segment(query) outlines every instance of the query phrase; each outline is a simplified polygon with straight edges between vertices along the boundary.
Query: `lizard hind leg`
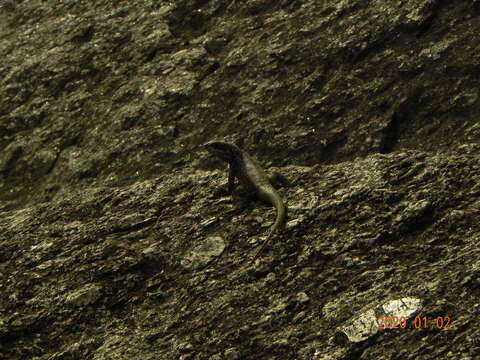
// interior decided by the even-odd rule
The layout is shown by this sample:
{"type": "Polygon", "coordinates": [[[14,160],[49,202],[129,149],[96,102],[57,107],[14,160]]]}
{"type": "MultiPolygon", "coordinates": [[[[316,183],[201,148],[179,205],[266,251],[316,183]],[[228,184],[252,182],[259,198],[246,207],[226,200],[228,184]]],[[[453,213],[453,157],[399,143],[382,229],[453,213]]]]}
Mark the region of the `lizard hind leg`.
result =
{"type": "Polygon", "coordinates": [[[280,173],[276,171],[273,171],[269,177],[269,181],[271,184],[272,185],[277,188],[280,187],[287,187],[291,186],[291,182],[283,175],[280,173]]]}

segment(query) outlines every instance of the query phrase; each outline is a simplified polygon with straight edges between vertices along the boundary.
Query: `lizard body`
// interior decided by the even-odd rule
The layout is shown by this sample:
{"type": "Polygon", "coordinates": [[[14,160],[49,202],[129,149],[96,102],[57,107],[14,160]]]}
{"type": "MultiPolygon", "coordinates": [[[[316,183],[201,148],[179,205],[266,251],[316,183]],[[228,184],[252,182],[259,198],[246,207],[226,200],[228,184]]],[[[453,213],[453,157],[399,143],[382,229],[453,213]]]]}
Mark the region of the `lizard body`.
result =
{"type": "Polygon", "coordinates": [[[235,186],[235,177],[248,190],[254,194],[263,201],[271,203],[276,209],[276,219],[270,230],[266,240],[263,243],[255,255],[253,261],[259,255],[271,237],[284,223],[286,216],[286,208],[282,199],[271,183],[266,173],[260,165],[244,151],[235,145],[223,142],[210,142],[204,145],[210,153],[214,154],[229,164],[228,191],[231,195],[235,186]]]}

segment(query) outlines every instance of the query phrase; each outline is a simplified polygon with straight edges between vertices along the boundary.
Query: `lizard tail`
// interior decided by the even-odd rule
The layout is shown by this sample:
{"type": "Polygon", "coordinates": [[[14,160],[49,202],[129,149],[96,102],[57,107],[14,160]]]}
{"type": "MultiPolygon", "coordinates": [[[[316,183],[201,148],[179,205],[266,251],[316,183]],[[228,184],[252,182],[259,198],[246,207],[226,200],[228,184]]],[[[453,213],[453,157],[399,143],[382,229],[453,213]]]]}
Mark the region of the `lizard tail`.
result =
{"type": "Polygon", "coordinates": [[[274,201],[274,205],[277,211],[277,214],[276,219],[274,223],[271,228],[270,233],[271,234],[279,230],[284,224],[287,214],[287,209],[283,202],[280,198],[276,198],[274,201]]]}
{"type": "Polygon", "coordinates": [[[274,223],[271,228],[267,237],[261,245],[258,251],[257,251],[252,259],[253,263],[259,255],[272,237],[272,235],[280,229],[283,225],[285,221],[287,209],[281,199],[275,197],[272,201],[277,211],[276,219],[274,223]]]}

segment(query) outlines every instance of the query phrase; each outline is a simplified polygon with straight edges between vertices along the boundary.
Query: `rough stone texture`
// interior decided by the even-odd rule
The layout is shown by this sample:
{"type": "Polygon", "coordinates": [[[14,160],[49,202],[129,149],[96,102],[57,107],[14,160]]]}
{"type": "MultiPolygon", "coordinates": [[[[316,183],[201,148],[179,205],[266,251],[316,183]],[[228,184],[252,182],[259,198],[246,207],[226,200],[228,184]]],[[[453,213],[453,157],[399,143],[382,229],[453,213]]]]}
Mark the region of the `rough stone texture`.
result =
{"type": "Polygon", "coordinates": [[[480,1],[419,0],[247,1],[202,0],[156,1],[5,0],[0,2],[0,298],[0,359],[21,359],[194,359],[480,359],[480,93],[480,1]],[[275,211],[239,190],[232,199],[218,195],[227,173],[221,164],[201,150],[201,144],[215,138],[239,143],[268,168],[274,165],[292,184],[279,190],[290,208],[286,229],[271,242],[254,265],[248,262],[273,220],[275,211]],[[417,314],[428,319],[428,328],[407,327],[375,332],[358,342],[340,340],[337,334],[369,311],[403,298],[415,298],[422,304],[417,314]],[[436,329],[437,319],[452,319],[449,328],[436,329]]]}

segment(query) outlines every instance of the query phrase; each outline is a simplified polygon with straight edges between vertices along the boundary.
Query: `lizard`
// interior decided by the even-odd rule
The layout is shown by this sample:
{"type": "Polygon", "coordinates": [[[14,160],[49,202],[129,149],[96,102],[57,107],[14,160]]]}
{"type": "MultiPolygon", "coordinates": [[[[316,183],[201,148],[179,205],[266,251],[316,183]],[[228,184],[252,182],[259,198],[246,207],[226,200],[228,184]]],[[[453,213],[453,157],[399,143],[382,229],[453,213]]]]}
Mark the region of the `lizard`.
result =
{"type": "Polygon", "coordinates": [[[224,142],[214,141],[205,144],[205,148],[210,152],[229,164],[228,187],[228,193],[232,194],[235,187],[235,178],[249,191],[253,193],[260,199],[273,205],[276,209],[276,218],[274,223],[271,227],[267,237],[261,245],[251,261],[254,261],[262,251],[274,233],[278,231],[285,221],[287,209],[280,195],[272,185],[270,180],[263,168],[259,165],[257,161],[236,145],[224,142]]]}

